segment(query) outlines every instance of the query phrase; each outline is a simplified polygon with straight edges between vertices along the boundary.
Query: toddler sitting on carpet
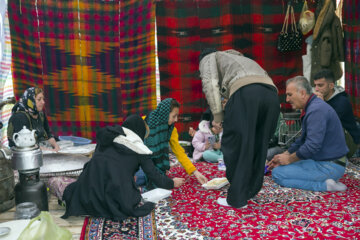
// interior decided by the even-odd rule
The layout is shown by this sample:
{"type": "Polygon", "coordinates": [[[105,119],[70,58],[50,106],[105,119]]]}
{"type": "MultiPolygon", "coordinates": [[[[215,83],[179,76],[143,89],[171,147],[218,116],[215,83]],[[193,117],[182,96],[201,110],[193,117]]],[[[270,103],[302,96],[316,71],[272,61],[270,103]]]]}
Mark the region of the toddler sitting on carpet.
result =
{"type": "Polygon", "coordinates": [[[193,157],[194,161],[199,161],[201,158],[208,162],[213,163],[217,163],[219,158],[223,158],[223,154],[220,150],[221,146],[222,128],[218,129],[212,126],[212,119],[209,121],[204,120],[199,123],[199,130],[195,134],[192,141],[192,144],[194,148],[193,157]]]}

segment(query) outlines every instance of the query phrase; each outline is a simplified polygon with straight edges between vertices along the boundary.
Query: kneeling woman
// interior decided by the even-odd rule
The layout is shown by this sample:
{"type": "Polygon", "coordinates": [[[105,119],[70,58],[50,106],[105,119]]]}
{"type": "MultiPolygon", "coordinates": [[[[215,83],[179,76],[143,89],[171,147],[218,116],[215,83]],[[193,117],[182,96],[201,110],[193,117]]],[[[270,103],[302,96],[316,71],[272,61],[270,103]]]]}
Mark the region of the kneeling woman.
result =
{"type": "Polygon", "coordinates": [[[184,179],[180,178],[171,179],[166,176],[159,173],[155,167],[149,156],[152,153],[143,143],[147,131],[147,127],[143,119],[139,116],[131,114],[121,126],[109,126],[100,130],[97,134],[97,147],[93,157],[84,167],[84,169],[77,181],[69,185],[65,190],[63,195],[63,199],[66,203],[66,211],[63,218],[70,216],[88,215],[96,217],[103,217],[118,220],[122,220],[130,216],[137,217],[144,216],[150,213],[155,207],[154,203],[142,201],[141,194],[136,185],[134,179],[134,175],[140,166],[151,180],[155,182],[158,187],[169,189],[180,186],[184,183],[184,179]]]}

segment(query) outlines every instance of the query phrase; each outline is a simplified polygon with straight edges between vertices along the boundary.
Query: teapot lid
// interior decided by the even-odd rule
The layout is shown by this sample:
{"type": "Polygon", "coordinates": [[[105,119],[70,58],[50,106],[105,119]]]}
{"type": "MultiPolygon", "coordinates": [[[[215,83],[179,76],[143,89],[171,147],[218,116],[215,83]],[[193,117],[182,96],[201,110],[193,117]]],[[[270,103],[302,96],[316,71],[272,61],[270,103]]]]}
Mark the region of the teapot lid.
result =
{"type": "Polygon", "coordinates": [[[28,129],[27,129],[25,125],[24,125],[22,129],[22,130],[19,131],[18,134],[27,134],[32,132],[28,129]]]}

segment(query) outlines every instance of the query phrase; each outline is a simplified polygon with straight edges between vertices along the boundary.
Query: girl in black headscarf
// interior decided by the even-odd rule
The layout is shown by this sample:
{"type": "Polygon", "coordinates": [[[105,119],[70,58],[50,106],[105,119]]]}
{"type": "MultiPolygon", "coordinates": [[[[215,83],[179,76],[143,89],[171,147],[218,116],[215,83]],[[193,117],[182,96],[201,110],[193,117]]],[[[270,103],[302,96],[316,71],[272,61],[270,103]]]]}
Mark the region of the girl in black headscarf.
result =
{"type": "Polygon", "coordinates": [[[149,157],[152,152],[142,143],[148,131],[145,122],[140,116],[133,115],[128,117],[122,126],[109,126],[102,129],[97,133],[97,147],[93,157],[85,166],[83,171],[76,182],[69,185],[65,190],[63,195],[63,199],[66,203],[66,211],[63,218],[70,216],[88,215],[96,217],[103,217],[118,220],[122,220],[130,216],[137,217],[144,216],[150,213],[154,208],[154,203],[142,201],[141,194],[136,185],[134,179],[134,175],[140,166],[151,180],[155,182],[157,186],[167,189],[178,187],[183,184],[184,179],[177,178],[171,179],[164,175],[160,174],[149,157]]]}

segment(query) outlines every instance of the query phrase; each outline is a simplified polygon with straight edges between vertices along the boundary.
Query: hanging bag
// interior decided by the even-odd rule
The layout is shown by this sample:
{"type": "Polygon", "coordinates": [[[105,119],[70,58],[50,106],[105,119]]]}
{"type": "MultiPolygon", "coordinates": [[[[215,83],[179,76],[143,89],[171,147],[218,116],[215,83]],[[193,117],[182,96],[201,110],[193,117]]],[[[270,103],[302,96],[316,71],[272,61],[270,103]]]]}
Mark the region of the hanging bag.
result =
{"type": "Polygon", "coordinates": [[[307,1],[305,0],[304,3],[302,10],[300,14],[299,23],[299,27],[303,35],[305,35],[309,33],[313,28],[315,24],[315,18],[314,13],[309,10],[308,8],[307,1]]]}
{"type": "Polygon", "coordinates": [[[288,4],[286,13],[282,29],[278,37],[277,45],[277,49],[281,52],[287,52],[301,50],[302,48],[302,36],[301,32],[297,28],[295,19],[293,6],[290,4],[288,4]],[[291,30],[290,29],[288,33],[288,24],[289,16],[290,14],[290,18],[291,30]]]}

